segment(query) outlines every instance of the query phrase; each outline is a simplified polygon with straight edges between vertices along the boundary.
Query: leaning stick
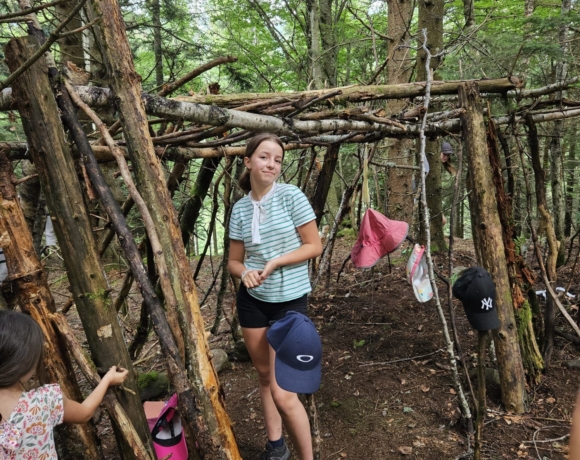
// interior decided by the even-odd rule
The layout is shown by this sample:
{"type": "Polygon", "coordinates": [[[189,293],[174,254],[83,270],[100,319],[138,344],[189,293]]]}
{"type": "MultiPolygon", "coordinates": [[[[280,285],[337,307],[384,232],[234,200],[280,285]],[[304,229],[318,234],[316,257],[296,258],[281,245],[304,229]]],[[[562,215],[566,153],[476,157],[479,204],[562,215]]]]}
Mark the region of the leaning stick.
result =
{"type": "MultiPolygon", "coordinates": [[[[176,296],[171,285],[169,274],[159,238],[150,213],[144,200],[134,184],[128,165],[123,153],[111,136],[106,126],[100,119],[96,113],[82,101],[70,83],[65,79],[65,85],[74,103],[86,113],[100,131],[102,136],[118,164],[123,179],[142,217],[153,251],[154,256],[158,269],[159,278],[164,296],[168,307],[166,312],[174,337],[178,338],[182,337],[178,322],[177,314],[178,304],[176,296]]],[[[178,340],[178,346],[181,356],[184,357],[184,345],[182,340],[178,340]]]]}
{"type": "Polygon", "coordinates": [[[428,267],[429,277],[436,303],[437,309],[443,328],[443,332],[445,341],[454,383],[459,398],[462,414],[466,422],[469,434],[473,431],[473,423],[472,416],[469,405],[461,384],[458,372],[454,349],[454,345],[450,337],[449,331],[441,304],[437,285],[435,281],[434,268],[431,252],[430,221],[429,210],[427,203],[427,199],[423,158],[425,154],[426,143],[425,128],[427,120],[427,113],[430,101],[431,77],[430,61],[432,56],[426,45],[427,39],[425,29],[422,29],[423,37],[422,46],[425,53],[426,83],[425,87],[424,106],[425,110],[422,119],[419,136],[420,140],[420,158],[421,204],[423,211],[423,223],[425,227],[426,243],[426,248],[425,252],[428,267]]]}

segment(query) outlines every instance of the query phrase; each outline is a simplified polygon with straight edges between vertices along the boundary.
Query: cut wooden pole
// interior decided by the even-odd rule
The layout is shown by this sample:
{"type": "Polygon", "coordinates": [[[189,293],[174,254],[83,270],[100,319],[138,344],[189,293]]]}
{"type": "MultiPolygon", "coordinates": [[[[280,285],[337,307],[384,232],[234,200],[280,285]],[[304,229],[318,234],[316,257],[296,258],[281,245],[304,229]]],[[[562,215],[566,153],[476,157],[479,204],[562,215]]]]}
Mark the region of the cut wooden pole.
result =
{"type": "Polygon", "coordinates": [[[496,300],[498,314],[501,325],[494,333],[494,340],[498,358],[503,403],[506,410],[516,413],[523,413],[526,408],[525,378],[518,341],[512,298],[507,270],[503,240],[490,162],[488,157],[485,128],[479,90],[475,84],[462,84],[459,89],[459,99],[461,106],[465,111],[461,116],[464,143],[468,161],[472,184],[472,227],[474,231],[474,238],[478,240],[479,264],[489,271],[495,284],[497,293],[496,300]]]}
{"type": "MultiPolygon", "coordinates": [[[[15,293],[18,305],[22,311],[28,313],[41,327],[45,337],[42,372],[39,376],[41,384],[58,383],[66,396],[71,400],[82,401],[82,394],[74,375],[74,371],[62,339],[48,319],[48,314],[56,312],[54,301],[48,286],[47,276],[33,246],[32,237],[26,223],[13,183],[12,164],[0,149],[0,246],[4,250],[9,277],[4,283],[9,283],[11,290],[15,293]]],[[[101,459],[102,455],[94,424],[90,422],[85,424],[61,424],[56,429],[57,450],[61,456],[67,454],[68,458],[101,459]]]]}
{"type": "Polygon", "coordinates": [[[212,365],[204,325],[190,268],[185,252],[175,209],[165,183],[163,170],[155,152],[149,131],[146,114],[141,97],[141,82],[133,64],[131,51],[117,0],[95,0],[92,4],[95,16],[103,19],[95,27],[105,63],[111,79],[110,83],[117,105],[138,189],[148,208],[160,241],[169,276],[177,301],[177,312],[185,343],[186,366],[200,415],[198,419],[198,442],[207,458],[226,459],[241,459],[233,432],[230,419],[225,409],[223,397],[217,375],[212,365]]]}
{"type": "MultiPolygon", "coordinates": [[[[144,412],[138,395],[137,376],[133,370],[122,332],[111,303],[110,291],[96,247],[82,192],[70,150],[65,138],[56,103],[47,75],[48,71],[43,57],[37,61],[14,82],[14,92],[32,158],[37,168],[64,261],[79,315],[83,325],[93,360],[99,368],[107,369],[116,364],[130,370],[125,386],[133,391],[114,390],[144,443],[150,443],[150,435],[144,412]]],[[[24,37],[11,40],[5,48],[6,60],[10,69],[16,69],[39,47],[38,40],[32,37],[24,37]]],[[[132,450],[124,443],[119,447],[124,457],[133,458],[132,450]]],[[[123,440],[119,427],[113,425],[118,439],[123,440]]]]}

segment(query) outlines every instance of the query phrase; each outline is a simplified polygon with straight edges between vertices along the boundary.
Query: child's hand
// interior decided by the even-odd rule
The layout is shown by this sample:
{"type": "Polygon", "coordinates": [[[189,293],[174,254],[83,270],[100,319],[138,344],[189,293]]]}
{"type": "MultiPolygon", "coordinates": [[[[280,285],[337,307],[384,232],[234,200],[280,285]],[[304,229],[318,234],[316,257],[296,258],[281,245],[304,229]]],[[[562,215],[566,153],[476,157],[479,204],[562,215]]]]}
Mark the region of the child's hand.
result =
{"type": "Polygon", "coordinates": [[[103,379],[108,381],[109,386],[116,386],[122,384],[125,380],[128,374],[128,370],[120,367],[112,366],[108,372],[104,375],[103,379]]]}

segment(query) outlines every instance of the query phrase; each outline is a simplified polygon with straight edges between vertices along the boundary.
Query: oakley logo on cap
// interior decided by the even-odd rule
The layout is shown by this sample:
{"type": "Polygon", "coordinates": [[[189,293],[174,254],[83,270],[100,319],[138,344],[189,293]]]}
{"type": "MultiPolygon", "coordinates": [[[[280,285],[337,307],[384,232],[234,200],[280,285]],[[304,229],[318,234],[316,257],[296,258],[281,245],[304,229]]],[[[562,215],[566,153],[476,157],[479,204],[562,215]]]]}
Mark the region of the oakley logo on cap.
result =
{"type": "Polygon", "coordinates": [[[482,309],[488,310],[493,308],[492,302],[493,302],[492,298],[490,297],[486,298],[488,299],[482,299],[482,303],[481,308],[482,309]]]}
{"type": "Polygon", "coordinates": [[[296,358],[298,361],[306,363],[311,362],[314,358],[313,356],[309,355],[297,355],[296,358]]]}

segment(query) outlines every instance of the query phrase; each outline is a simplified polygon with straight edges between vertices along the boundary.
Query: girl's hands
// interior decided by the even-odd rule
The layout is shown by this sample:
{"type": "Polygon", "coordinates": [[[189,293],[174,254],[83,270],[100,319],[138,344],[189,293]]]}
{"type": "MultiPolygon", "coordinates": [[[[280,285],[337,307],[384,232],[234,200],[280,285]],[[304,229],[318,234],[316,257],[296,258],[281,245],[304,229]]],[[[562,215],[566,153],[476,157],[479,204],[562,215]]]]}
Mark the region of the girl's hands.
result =
{"type": "Polygon", "coordinates": [[[265,281],[268,277],[278,266],[277,259],[273,259],[269,261],[265,265],[264,269],[259,272],[260,274],[260,278],[261,282],[265,281]]]}
{"type": "Polygon", "coordinates": [[[251,270],[247,271],[243,277],[243,282],[247,289],[255,288],[263,284],[263,283],[275,269],[279,267],[276,258],[267,262],[263,270],[251,270]]]}
{"type": "Polygon", "coordinates": [[[102,379],[108,381],[109,386],[114,386],[121,385],[125,380],[128,374],[128,370],[120,367],[118,369],[117,366],[112,366],[102,379]]]}
{"type": "Polygon", "coordinates": [[[262,280],[260,278],[260,272],[262,271],[254,270],[248,270],[243,277],[242,281],[247,289],[251,289],[259,286],[262,284],[262,280]]]}

